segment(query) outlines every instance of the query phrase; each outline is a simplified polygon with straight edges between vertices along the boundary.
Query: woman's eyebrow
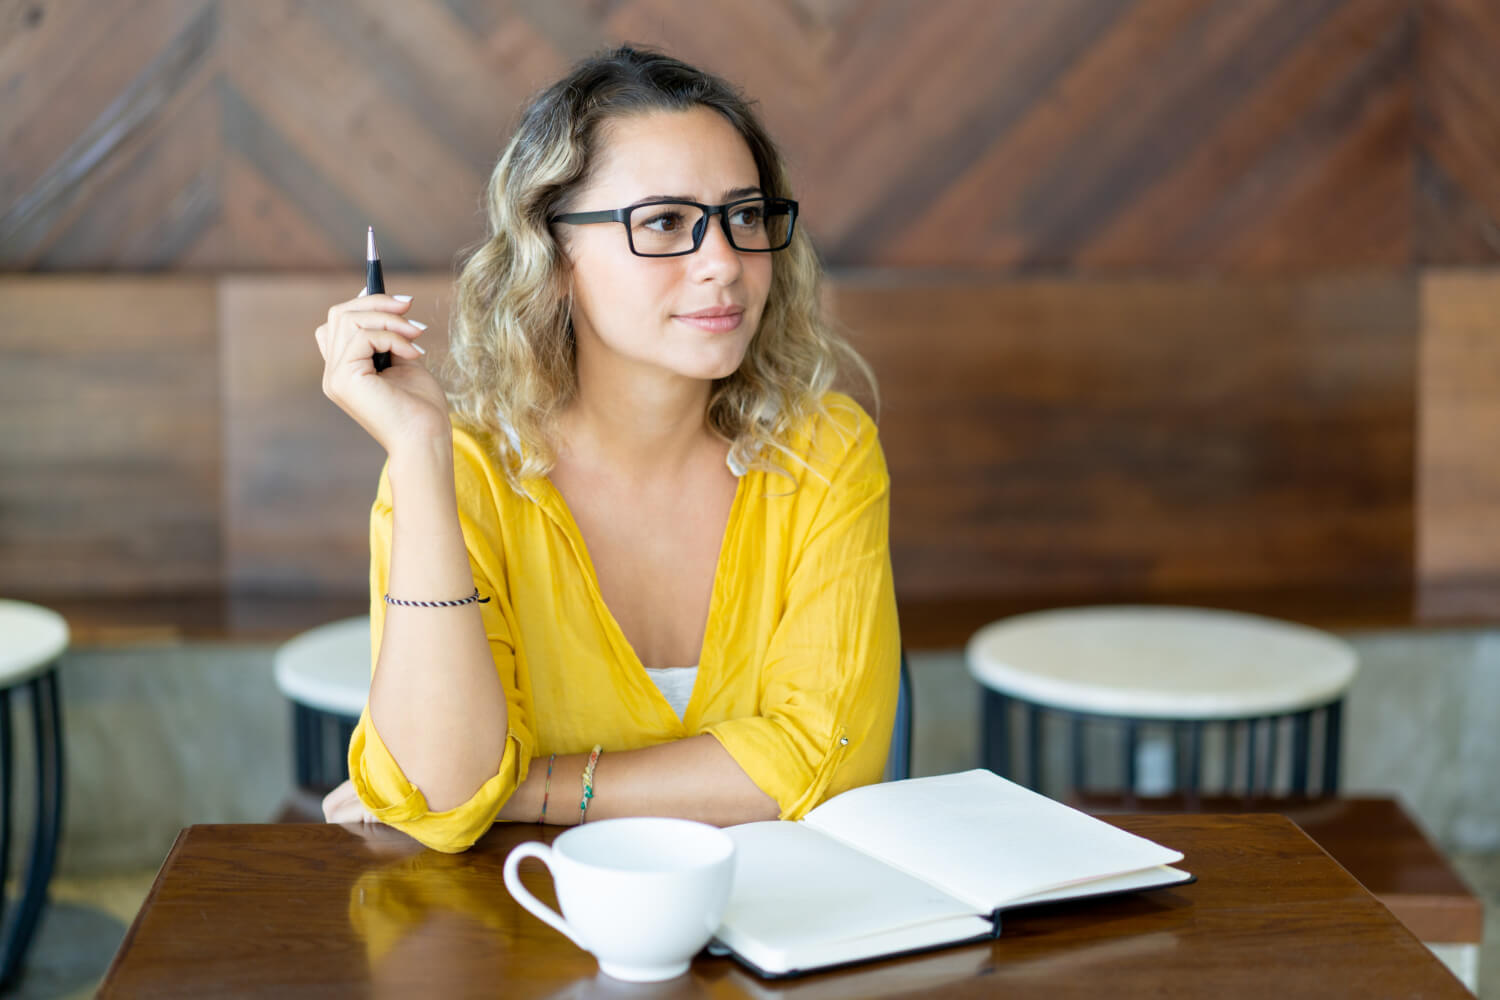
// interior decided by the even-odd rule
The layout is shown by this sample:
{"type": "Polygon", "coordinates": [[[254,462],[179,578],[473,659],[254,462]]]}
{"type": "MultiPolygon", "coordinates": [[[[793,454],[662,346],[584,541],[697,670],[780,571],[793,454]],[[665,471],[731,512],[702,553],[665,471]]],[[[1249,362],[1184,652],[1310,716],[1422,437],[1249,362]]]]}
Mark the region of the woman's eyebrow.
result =
{"type": "MultiPolygon", "coordinates": [[[[696,202],[696,198],[685,194],[651,194],[638,199],[631,203],[629,207],[657,201],[671,201],[696,202]]],[[[722,198],[726,202],[745,197],[762,194],[762,189],[756,186],[729,189],[723,193],[722,198]]]]}

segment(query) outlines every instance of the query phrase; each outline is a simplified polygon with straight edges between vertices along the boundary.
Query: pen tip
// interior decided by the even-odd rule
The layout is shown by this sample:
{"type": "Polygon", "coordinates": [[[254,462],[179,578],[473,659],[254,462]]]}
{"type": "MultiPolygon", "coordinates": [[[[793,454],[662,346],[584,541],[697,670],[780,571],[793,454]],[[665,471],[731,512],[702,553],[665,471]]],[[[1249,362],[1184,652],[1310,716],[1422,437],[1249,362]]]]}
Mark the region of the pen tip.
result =
{"type": "Polygon", "coordinates": [[[378,260],[379,256],[376,244],[372,225],[367,229],[367,260],[378,260]]]}

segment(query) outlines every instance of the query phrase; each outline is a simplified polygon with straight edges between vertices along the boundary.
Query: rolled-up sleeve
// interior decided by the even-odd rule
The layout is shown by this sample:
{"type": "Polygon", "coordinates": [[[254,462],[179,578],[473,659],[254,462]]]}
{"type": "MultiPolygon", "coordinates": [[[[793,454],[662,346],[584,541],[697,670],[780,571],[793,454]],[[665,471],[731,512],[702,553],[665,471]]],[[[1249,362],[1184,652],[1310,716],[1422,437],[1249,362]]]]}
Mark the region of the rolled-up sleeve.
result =
{"type": "Polygon", "coordinates": [[[785,586],[783,610],[772,633],[762,666],[757,716],[724,721],[705,727],[726,749],[758,787],[777,802],[782,819],[797,819],[832,794],[880,780],[888,753],[898,691],[900,642],[889,550],[889,478],[872,422],[860,411],[850,449],[825,483],[809,477],[801,485],[816,508],[802,532],[785,586]]]}
{"type": "MultiPolygon", "coordinates": [[[[499,535],[495,525],[485,523],[494,517],[492,505],[485,503],[475,476],[483,480],[483,468],[473,468],[474,457],[457,448],[459,511],[476,586],[490,601],[480,606],[491,653],[507,699],[509,727],[503,754],[496,771],[469,800],[447,811],[430,811],[422,791],[409,781],[387,748],[370,717],[367,703],[354,731],[348,751],[349,772],[358,797],[374,817],[438,851],[456,853],[468,849],[490,826],[503,805],[525,777],[536,746],[527,685],[517,669],[509,598],[496,562],[502,557],[493,547],[499,535]]],[[[388,477],[383,474],[371,515],[371,619],[372,675],[378,661],[383,629],[393,518],[388,477]]]]}

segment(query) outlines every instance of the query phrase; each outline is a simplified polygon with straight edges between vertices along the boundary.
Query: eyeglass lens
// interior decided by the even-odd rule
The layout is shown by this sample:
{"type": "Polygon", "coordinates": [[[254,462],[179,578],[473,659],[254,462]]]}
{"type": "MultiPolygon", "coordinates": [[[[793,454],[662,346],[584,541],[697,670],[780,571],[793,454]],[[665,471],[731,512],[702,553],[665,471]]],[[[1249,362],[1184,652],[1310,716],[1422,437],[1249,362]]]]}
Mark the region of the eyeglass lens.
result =
{"type": "MultiPolygon", "coordinates": [[[[704,229],[711,221],[703,209],[694,204],[673,202],[639,206],[631,212],[629,226],[632,249],[639,255],[651,256],[680,254],[694,250],[704,237],[704,229]]],[[[789,243],[793,217],[789,205],[777,200],[756,199],[737,203],[724,210],[731,245],[738,250],[761,251],[780,249],[789,243]]]]}

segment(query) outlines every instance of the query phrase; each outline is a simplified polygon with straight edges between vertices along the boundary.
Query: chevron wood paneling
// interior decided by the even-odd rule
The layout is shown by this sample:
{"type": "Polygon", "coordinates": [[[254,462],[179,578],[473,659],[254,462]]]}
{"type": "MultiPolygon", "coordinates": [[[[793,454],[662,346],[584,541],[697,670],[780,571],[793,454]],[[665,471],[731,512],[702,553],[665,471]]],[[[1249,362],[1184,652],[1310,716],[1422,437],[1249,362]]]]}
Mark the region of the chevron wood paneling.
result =
{"type": "Polygon", "coordinates": [[[1500,264],[1500,113],[1500,57],[1500,5],[1490,0],[1428,0],[1421,7],[1419,95],[1420,100],[1417,208],[1419,246],[1423,262],[1438,265],[1500,264]]]}
{"type": "Polygon", "coordinates": [[[1494,149],[1472,147],[1476,120],[1492,134],[1494,5],[1478,0],[1416,0],[942,0],[788,0],[684,5],[676,0],[348,0],[344,2],[152,0],[105,4],[63,0],[0,7],[0,267],[11,269],[324,269],[342,267],[366,222],[377,224],[393,266],[442,270],[480,234],[479,193],[524,98],[584,54],[623,39],[656,44],[724,74],[754,95],[787,150],[812,231],[833,266],[961,269],[1004,273],[1250,275],[1402,270],[1415,253],[1412,199],[1417,162],[1424,169],[1424,242],[1452,257],[1483,255],[1496,210],[1494,149]],[[1426,107],[1435,115],[1421,159],[1414,144],[1419,50],[1426,107]]]}
{"type": "Polygon", "coordinates": [[[951,7],[947,26],[930,17],[890,25],[882,43],[859,47],[833,92],[855,95],[821,147],[830,164],[814,189],[844,192],[830,207],[832,260],[907,267],[935,266],[1009,271],[1302,272],[1336,268],[1399,268],[1406,260],[1408,224],[1401,214],[1409,176],[1404,141],[1409,125],[1408,17],[1402,3],[1376,1],[1354,4],[1320,2],[1223,4],[1102,2],[951,7]],[[1358,234],[1343,224],[1360,219],[1358,234]]]}
{"type": "Polygon", "coordinates": [[[7,22],[0,31],[0,80],[5,80],[0,120],[0,267],[50,270],[143,269],[199,266],[219,259],[207,246],[214,238],[222,201],[218,104],[215,84],[219,71],[217,4],[196,0],[151,0],[124,4],[37,3],[5,5],[7,22]]]}

